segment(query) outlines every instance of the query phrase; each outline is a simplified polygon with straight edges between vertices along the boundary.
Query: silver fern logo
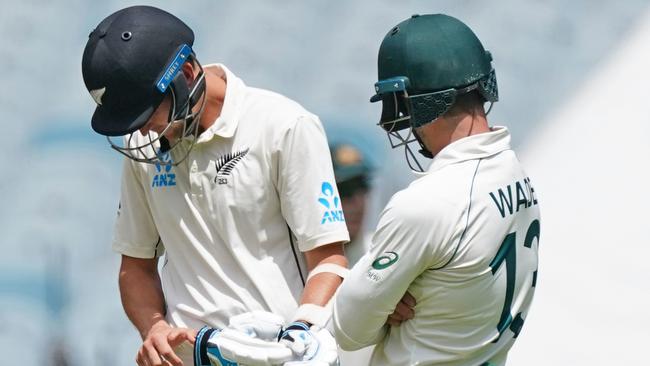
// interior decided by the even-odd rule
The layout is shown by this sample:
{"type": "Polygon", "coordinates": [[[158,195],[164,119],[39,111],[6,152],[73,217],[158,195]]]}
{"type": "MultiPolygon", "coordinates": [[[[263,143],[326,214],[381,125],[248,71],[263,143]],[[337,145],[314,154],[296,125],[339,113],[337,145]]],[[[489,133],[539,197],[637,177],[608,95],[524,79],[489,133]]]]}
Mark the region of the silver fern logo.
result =
{"type": "Polygon", "coordinates": [[[249,147],[241,150],[223,155],[215,162],[216,171],[216,175],[214,181],[219,184],[227,184],[228,182],[227,176],[230,176],[232,171],[238,162],[242,160],[245,155],[249,152],[249,147]]]}

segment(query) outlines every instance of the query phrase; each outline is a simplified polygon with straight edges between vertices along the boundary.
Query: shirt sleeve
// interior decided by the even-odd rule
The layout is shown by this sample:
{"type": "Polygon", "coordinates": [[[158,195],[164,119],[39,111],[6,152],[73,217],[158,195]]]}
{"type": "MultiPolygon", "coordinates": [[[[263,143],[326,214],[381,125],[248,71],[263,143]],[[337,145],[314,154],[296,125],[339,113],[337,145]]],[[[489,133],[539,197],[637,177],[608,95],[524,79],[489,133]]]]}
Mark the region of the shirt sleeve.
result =
{"type": "Polygon", "coordinates": [[[344,350],[355,350],[379,342],[385,335],[388,329],[385,325],[389,315],[393,313],[397,305],[415,278],[438,262],[434,248],[439,241],[435,221],[431,216],[424,215],[416,209],[417,205],[396,204],[392,201],[382,213],[370,250],[350,271],[340,287],[334,303],[333,324],[337,341],[344,350]]]}
{"type": "Polygon", "coordinates": [[[350,241],[346,226],[337,187],[335,182],[329,149],[323,128],[318,118],[312,115],[300,116],[293,125],[285,130],[280,137],[277,149],[279,153],[277,187],[281,203],[282,214],[296,237],[300,250],[304,252],[329,243],[350,241]]]}
{"type": "Polygon", "coordinates": [[[164,252],[164,246],[156,229],[141,179],[137,171],[136,163],[125,157],[124,161],[122,175],[120,203],[114,229],[114,235],[112,247],[114,251],[127,256],[139,258],[155,258],[161,256],[164,252]]]}

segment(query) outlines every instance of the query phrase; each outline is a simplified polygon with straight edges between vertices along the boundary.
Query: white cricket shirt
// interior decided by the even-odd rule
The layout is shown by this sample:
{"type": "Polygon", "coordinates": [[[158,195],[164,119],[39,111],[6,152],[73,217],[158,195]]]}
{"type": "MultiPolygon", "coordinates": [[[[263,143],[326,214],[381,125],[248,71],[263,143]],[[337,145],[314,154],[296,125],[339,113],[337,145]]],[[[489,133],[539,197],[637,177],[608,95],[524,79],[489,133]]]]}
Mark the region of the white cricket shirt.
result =
{"type": "Polygon", "coordinates": [[[372,232],[367,232],[361,231],[356,238],[345,245],[345,255],[348,260],[349,266],[351,267],[362,257],[367,253],[371,245],[371,240],[372,232]]]}
{"type": "Polygon", "coordinates": [[[535,191],[510,146],[510,135],[506,128],[493,128],[490,132],[472,136],[453,142],[435,156],[427,173],[415,181],[406,189],[395,194],[381,215],[370,252],[355,265],[339,289],[334,308],[334,323],[336,338],[343,349],[354,349],[378,342],[370,365],[481,365],[488,360],[495,365],[504,365],[508,351],[522,326],[531,303],[536,283],[540,215],[535,191]],[[406,290],[416,298],[415,317],[396,327],[383,326],[406,290]]]}
{"type": "MultiPolygon", "coordinates": [[[[124,255],[141,258],[154,258],[166,252],[161,276],[167,311],[167,319],[173,326],[199,328],[206,324],[215,327],[226,327],[230,316],[253,310],[267,310],[290,320],[297,307],[306,272],[301,253],[325,244],[349,240],[334,179],[328,144],[320,120],[296,103],[276,93],[247,86],[223,65],[205,66],[205,72],[214,73],[228,82],[222,113],[212,126],[200,135],[188,158],[177,166],[150,165],[125,159],[122,182],[121,207],[115,227],[114,250],[124,255]]],[[[172,150],[170,159],[174,160],[187,145],[172,150]]],[[[144,138],[137,132],[139,143],[144,138]]]]}

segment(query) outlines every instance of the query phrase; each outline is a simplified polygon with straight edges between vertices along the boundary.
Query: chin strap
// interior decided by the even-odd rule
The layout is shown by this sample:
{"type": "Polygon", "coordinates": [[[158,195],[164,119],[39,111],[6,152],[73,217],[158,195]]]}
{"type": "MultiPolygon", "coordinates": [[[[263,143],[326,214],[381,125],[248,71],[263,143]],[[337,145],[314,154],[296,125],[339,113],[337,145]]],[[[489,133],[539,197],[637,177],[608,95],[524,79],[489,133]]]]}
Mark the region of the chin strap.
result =
{"type": "Polygon", "coordinates": [[[413,129],[413,133],[421,148],[418,152],[425,157],[431,159],[433,158],[433,154],[428,150],[419,136],[415,130],[416,129],[413,129]]]}

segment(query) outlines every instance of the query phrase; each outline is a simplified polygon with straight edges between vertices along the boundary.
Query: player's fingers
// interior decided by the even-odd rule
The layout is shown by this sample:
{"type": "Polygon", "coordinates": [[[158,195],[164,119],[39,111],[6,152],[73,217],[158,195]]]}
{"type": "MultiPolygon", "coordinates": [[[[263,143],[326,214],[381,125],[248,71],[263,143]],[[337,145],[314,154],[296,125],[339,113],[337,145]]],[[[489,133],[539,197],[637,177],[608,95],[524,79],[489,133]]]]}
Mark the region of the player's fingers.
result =
{"type": "Polygon", "coordinates": [[[401,300],[401,301],[407,305],[412,308],[415,307],[416,303],[416,301],[414,297],[408,292],[407,291],[401,300]]]}
{"type": "Polygon", "coordinates": [[[188,329],[187,333],[188,337],[187,341],[188,340],[193,346],[195,343],[196,337],[198,333],[198,331],[194,329],[188,329]]]}
{"type": "Polygon", "coordinates": [[[175,328],[174,330],[170,331],[167,337],[167,342],[173,347],[175,347],[186,341],[190,342],[193,346],[196,337],[196,333],[193,329],[179,328],[175,328]]]}
{"type": "Polygon", "coordinates": [[[145,348],[143,344],[139,350],[138,355],[138,359],[137,357],[136,361],[139,366],[151,366],[151,363],[150,363],[148,358],[146,349],[145,348]]]}
{"type": "Polygon", "coordinates": [[[155,344],[158,355],[159,354],[165,361],[174,366],[181,366],[183,365],[182,361],[175,353],[170,345],[167,342],[159,341],[155,344]]]}
{"type": "MultiPolygon", "coordinates": [[[[174,340],[179,337],[178,334],[180,333],[175,330],[172,330],[164,336],[157,337],[152,339],[152,342],[159,356],[161,356],[161,359],[170,363],[174,366],[180,366],[183,364],[181,359],[177,356],[173,349],[177,344],[173,344],[169,342],[170,338],[174,340]]],[[[184,336],[181,336],[179,344],[185,339],[184,336]]]]}
{"type": "Polygon", "coordinates": [[[147,361],[147,366],[160,366],[162,365],[162,361],[158,352],[152,343],[148,342],[146,342],[143,344],[145,360],[147,361]]]}
{"type": "Polygon", "coordinates": [[[138,352],[136,356],[136,364],[139,366],[148,366],[145,360],[144,351],[142,347],[138,350],[138,352]]]}
{"type": "Polygon", "coordinates": [[[402,302],[401,302],[397,304],[394,314],[395,313],[397,313],[401,318],[401,320],[405,320],[412,319],[414,316],[414,310],[409,306],[402,302]]]}
{"type": "Polygon", "coordinates": [[[178,329],[174,329],[167,334],[167,340],[168,344],[172,347],[174,347],[180,344],[184,341],[185,341],[187,337],[183,331],[184,330],[176,328],[178,329]]]}
{"type": "Polygon", "coordinates": [[[390,325],[391,326],[399,326],[402,322],[402,320],[399,320],[396,316],[392,315],[390,315],[387,320],[386,324],[390,325]]]}

